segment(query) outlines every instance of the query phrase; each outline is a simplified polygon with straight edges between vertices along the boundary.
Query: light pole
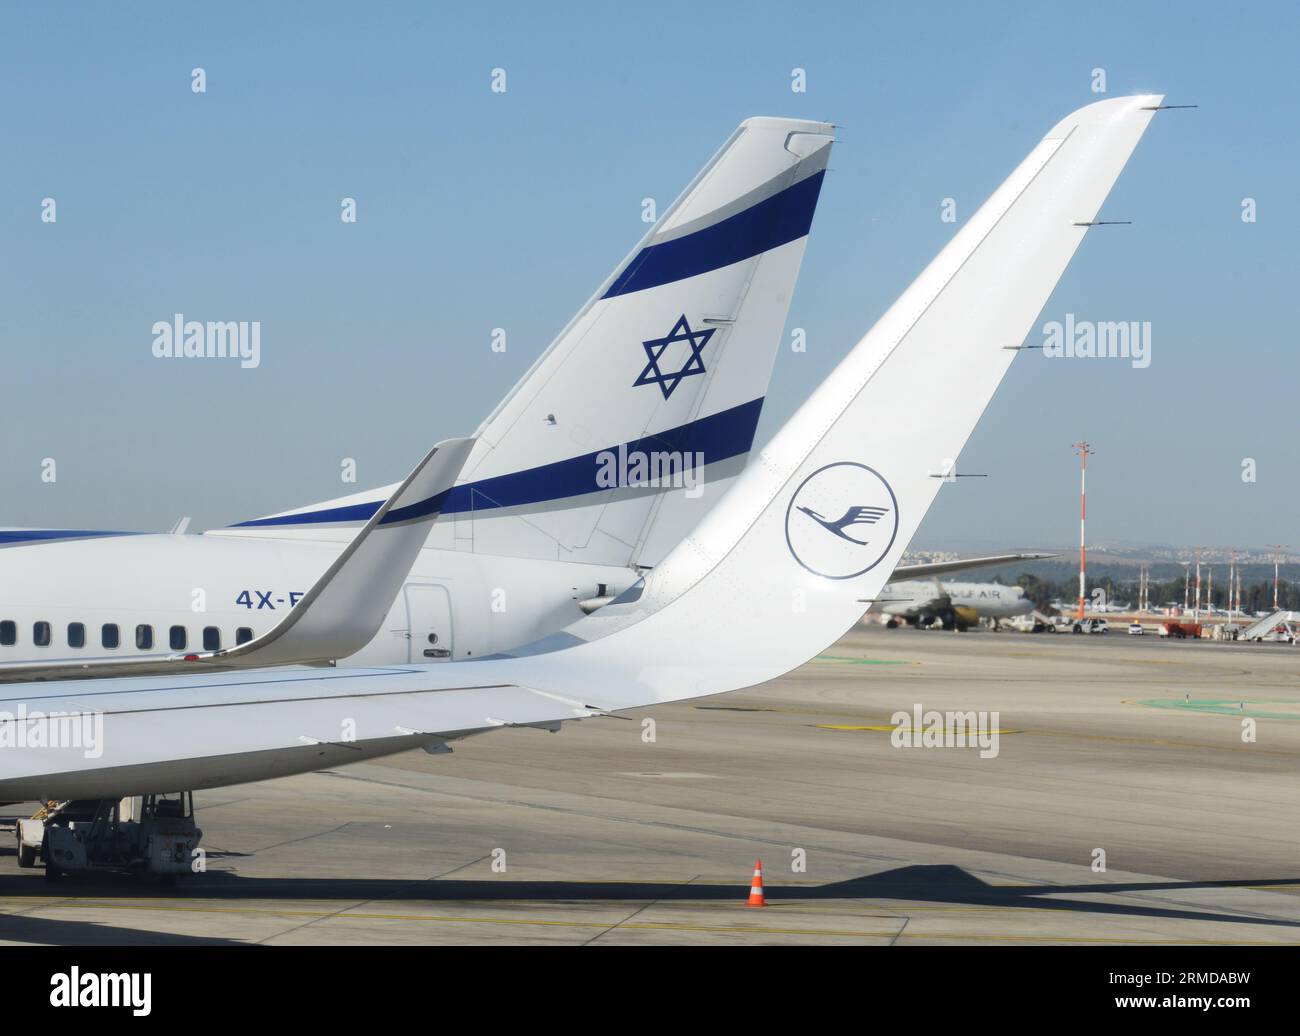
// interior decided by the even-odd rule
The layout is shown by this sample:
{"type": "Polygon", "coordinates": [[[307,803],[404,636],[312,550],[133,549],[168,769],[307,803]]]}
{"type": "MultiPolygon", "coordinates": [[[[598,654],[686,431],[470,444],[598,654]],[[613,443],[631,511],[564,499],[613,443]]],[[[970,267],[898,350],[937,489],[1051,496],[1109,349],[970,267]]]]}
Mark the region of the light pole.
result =
{"type": "Polygon", "coordinates": [[[1080,563],[1078,609],[1077,614],[1078,620],[1083,620],[1085,616],[1085,602],[1086,588],[1085,584],[1086,562],[1086,539],[1085,532],[1086,510],[1086,468],[1088,455],[1095,452],[1086,441],[1077,441],[1073,446],[1075,453],[1081,457],[1081,510],[1080,533],[1080,563]]]}
{"type": "Polygon", "coordinates": [[[1195,551],[1195,566],[1196,570],[1195,591],[1195,602],[1193,610],[1193,618],[1198,620],[1201,603],[1201,573],[1200,558],[1201,548],[1197,547],[1195,551]]]}
{"type": "Polygon", "coordinates": [[[1233,621],[1233,616],[1235,611],[1234,604],[1234,588],[1236,577],[1236,550],[1232,549],[1230,556],[1230,562],[1228,578],[1227,604],[1228,618],[1229,622],[1233,621]]]}

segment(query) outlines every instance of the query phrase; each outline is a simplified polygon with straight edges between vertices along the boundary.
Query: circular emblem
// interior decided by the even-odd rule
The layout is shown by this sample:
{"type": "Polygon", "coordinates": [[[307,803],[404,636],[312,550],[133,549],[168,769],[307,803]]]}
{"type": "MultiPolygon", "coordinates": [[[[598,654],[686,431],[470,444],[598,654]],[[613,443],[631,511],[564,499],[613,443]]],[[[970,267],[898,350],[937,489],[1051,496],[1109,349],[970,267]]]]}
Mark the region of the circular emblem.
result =
{"type": "Polygon", "coordinates": [[[883,477],[872,468],[853,462],[836,462],[822,467],[807,477],[793,495],[787,509],[785,528],[787,544],[792,555],[801,566],[814,574],[831,579],[847,579],[861,575],[875,567],[890,550],[898,530],[898,507],[893,491],[883,477]]]}

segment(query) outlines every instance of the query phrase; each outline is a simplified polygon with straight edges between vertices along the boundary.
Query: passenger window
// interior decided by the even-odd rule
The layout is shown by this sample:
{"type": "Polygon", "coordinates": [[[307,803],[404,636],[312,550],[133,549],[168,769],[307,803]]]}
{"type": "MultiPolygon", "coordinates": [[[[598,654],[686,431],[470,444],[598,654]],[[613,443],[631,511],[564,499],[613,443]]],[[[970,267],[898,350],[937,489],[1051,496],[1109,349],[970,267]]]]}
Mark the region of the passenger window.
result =
{"type": "Polygon", "coordinates": [[[83,648],[85,645],[85,627],[83,623],[77,622],[67,624],[67,639],[69,648],[83,648]]]}
{"type": "Polygon", "coordinates": [[[0,621],[0,646],[13,646],[16,642],[16,622],[9,620],[0,621]]]}
{"type": "Polygon", "coordinates": [[[205,651],[216,651],[220,649],[220,633],[218,628],[214,627],[205,627],[203,630],[203,647],[205,651]]]}
{"type": "Polygon", "coordinates": [[[239,645],[249,642],[254,638],[254,634],[251,628],[241,627],[236,630],[236,644],[239,645]]]}
{"type": "Polygon", "coordinates": [[[33,641],[36,647],[46,647],[50,646],[52,637],[51,626],[50,622],[38,621],[33,624],[33,641]]]}
{"type": "Polygon", "coordinates": [[[169,637],[171,650],[185,650],[187,643],[187,632],[185,626],[171,626],[169,637]]]}
{"type": "Polygon", "coordinates": [[[101,643],[103,648],[110,649],[117,649],[120,645],[120,632],[118,624],[104,624],[101,628],[101,643]]]}
{"type": "Polygon", "coordinates": [[[135,632],[135,644],[137,649],[142,650],[150,650],[153,646],[154,640],[153,629],[151,625],[143,625],[137,625],[135,632]]]}

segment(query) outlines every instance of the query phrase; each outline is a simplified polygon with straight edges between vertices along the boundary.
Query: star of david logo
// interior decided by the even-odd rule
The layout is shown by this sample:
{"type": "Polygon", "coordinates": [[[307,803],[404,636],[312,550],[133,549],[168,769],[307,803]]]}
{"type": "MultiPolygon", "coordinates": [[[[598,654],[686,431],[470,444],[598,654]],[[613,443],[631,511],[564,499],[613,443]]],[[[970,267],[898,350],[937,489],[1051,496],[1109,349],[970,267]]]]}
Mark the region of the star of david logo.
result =
{"type": "Polygon", "coordinates": [[[693,332],[684,313],[677,321],[667,336],[642,342],[648,358],[648,363],[635,382],[633,387],[655,383],[659,386],[665,400],[669,398],[683,378],[707,372],[701,354],[703,349],[715,332],[714,327],[693,332]],[[661,370],[660,362],[665,359],[665,355],[676,343],[685,343],[689,350],[689,356],[678,370],[665,372],[661,370]]]}

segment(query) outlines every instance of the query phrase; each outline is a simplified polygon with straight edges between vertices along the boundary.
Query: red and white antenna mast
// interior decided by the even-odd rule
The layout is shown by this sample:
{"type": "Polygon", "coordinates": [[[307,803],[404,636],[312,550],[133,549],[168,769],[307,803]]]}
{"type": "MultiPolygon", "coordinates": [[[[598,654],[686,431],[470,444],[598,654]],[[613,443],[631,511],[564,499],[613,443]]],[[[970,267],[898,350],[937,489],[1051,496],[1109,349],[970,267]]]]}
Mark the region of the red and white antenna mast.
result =
{"type": "Polygon", "coordinates": [[[1086,586],[1085,582],[1086,564],[1086,537],[1085,533],[1086,511],[1086,475],[1087,457],[1095,452],[1086,441],[1077,441],[1073,446],[1075,453],[1081,457],[1081,509],[1080,532],[1080,558],[1079,591],[1077,617],[1081,621],[1085,616],[1085,608],[1086,586]]]}

